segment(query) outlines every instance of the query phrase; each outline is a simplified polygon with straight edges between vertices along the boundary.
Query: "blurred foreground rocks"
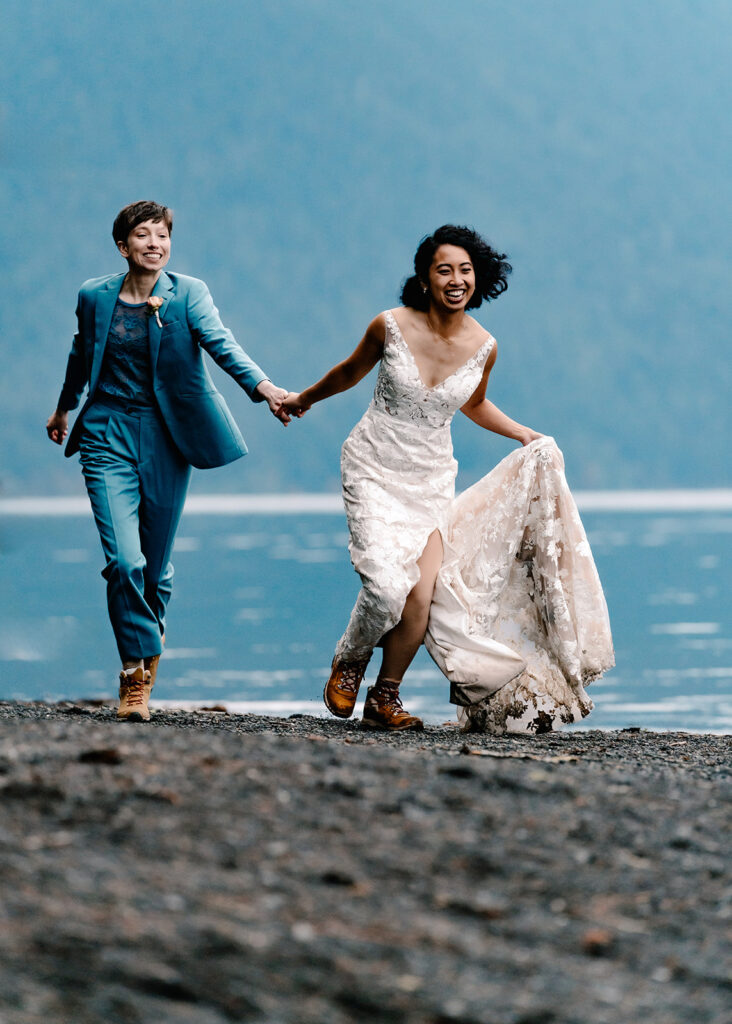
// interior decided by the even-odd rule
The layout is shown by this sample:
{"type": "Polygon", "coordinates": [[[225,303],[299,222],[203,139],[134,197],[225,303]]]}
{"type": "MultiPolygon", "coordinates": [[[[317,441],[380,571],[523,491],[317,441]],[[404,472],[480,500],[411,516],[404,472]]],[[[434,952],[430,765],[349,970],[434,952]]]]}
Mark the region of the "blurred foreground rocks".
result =
{"type": "Polygon", "coordinates": [[[355,723],[300,716],[278,719],[221,712],[157,712],[149,725],[117,724],[110,705],[0,703],[0,1024],[351,1024],[355,1022],[450,1024],[729,1024],[732,1001],[728,959],[732,909],[729,869],[730,737],[671,733],[577,731],[531,738],[465,736],[452,726],[386,738],[364,731],[355,723]]]}

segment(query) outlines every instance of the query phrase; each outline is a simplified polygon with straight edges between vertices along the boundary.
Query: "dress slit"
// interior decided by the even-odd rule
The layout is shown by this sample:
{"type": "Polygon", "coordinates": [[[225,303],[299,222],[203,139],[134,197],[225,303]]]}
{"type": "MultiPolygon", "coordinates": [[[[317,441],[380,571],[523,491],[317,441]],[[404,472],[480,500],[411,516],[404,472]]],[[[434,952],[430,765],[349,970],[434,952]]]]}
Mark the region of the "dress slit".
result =
{"type": "Polygon", "coordinates": [[[442,542],[444,560],[445,542],[442,529],[428,525],[420,536],[424,536],[424,542],[412,544],[412,554],[399,564],[384,558],[375,562],[375,551],[370,547],[370,557],[364,559],[352,549],[351,554],[354,567],[361,577],[362,584],[347,627],[336,648],[335,655],[345,661],[359,660],[370,655],[375,647],[379,647],[385,635],[401,621],[407,599],[420,579],[418,563],[433,532],[439,532],[442,542]]]}

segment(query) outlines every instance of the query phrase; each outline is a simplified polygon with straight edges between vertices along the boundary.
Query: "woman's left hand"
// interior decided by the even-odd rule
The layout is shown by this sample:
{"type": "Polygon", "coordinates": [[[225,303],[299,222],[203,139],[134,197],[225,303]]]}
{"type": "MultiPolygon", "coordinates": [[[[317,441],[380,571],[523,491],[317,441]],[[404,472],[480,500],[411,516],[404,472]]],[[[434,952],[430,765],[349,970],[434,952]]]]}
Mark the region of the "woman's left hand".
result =
{"type": "Polygon", "coordinates": [[[521,436],[517,438],[524,447],[534,441],[544,436],[546,436],[529,428],[525,428],[521,436]]]}
{"type": "Polygon", "coordinates": [[[285,426],[290,422],[290,418],[281,409],[283,399],[287,397],[289,391],[275,385],[270,380],[266,379],[258,384],[255,390],[267,403],[273,415],[282,422],[285,426]]]}

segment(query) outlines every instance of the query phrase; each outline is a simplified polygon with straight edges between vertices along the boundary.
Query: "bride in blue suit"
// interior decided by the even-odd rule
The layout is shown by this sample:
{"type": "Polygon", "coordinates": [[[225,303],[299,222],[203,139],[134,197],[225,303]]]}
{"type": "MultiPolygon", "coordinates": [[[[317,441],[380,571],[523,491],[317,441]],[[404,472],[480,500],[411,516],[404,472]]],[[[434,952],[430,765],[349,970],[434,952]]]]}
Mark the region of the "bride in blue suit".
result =
{"type": "Polygon", "coordinates": [[[60,446],[68,434],[68,412],[78,406],[85,386],[89,393],[68,438],[65,455],[78,453],[105,557],[108,609],[121,660],[119,719],[149,720],[148,703],[164,641],[166,608],[171,594],[173,571],[170,556],[192,469],[222,466],[244,455],[248,450],[231,412],[211,380],[202,355],[204,350],[242,387],[253,402],[266,401],[274,415],[286,425],[291,418],[280,404],[287,392],[273,384],[224,327],[205,283],[197,279],[165,271],[171,250],[172,210],[145,200],[127,205],[114,220],[113,238],[128,267],[127,272],[87,281],[80,289],[76,314],[78,323],[57,408],[47,422],[48,437],[60,446]]]}

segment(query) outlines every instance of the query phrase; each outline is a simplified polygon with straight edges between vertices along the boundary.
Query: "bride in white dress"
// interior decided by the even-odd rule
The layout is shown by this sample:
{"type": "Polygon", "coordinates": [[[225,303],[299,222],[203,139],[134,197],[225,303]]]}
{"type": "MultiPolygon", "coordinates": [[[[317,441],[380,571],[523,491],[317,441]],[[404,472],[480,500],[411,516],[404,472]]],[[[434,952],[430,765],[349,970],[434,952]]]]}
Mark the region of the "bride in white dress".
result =
{"type": "Polygon", "coordinates": [[[377,315],[354,352],[303,393],[289,395],[282,406],[299,417],[315,403],[354,386],[379,362],[374,399],[343,445],[341,467],[351,558],[363,584],[346,630],[337,645],[323,700],[332,713],[344,719],[351,716],[373,648],[382,647],[382,663],[375,683],[366,694],[363,724],[387,731],[422,728],[422,721],[404,710],[399,691],[404,674],[422,642],[449,681],[452,699],[464,729],[540,733],[586,716],[593,707],[583,687],[615,663],[606,604],[582,525],[564,477],[562,455],[552,439],[512,420],[485,397],[497,353],[496,341],[465,311],[503,293],[511,266],[471,229],[446,225],[422,241],[415,256],[415,275],[404,284],[401,307],[377,315]],[[479,426],[518,441],[522,445],[478,483],[455,499],[456,468],[449,425],[458,409],[479,426]]]}

